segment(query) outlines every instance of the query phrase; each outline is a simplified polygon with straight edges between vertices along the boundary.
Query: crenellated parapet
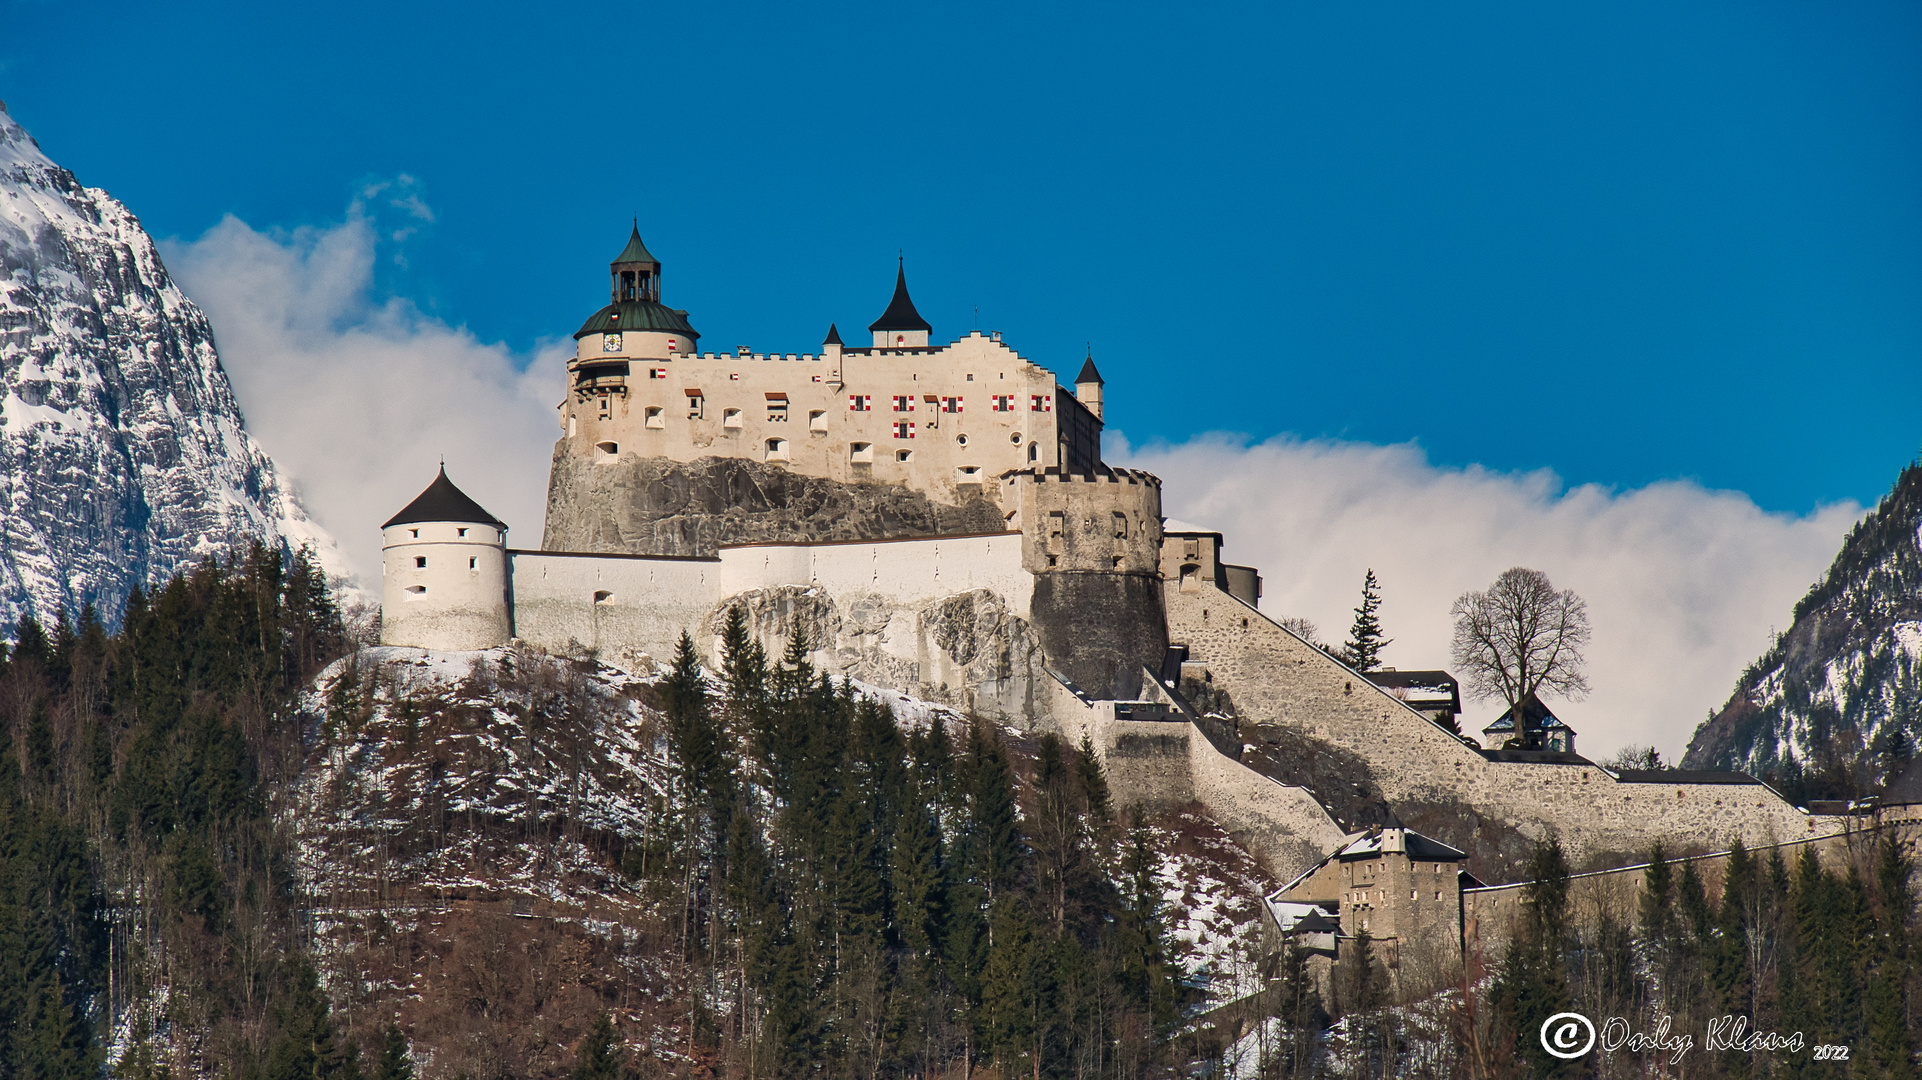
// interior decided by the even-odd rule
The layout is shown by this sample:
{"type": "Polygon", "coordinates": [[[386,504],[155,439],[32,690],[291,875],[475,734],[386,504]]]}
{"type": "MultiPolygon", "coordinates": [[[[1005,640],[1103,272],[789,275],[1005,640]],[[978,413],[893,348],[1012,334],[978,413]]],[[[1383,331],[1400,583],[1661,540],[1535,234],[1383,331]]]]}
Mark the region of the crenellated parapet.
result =
{"type": "Polygon", "coordinates": [[[1022,470],[1001,477],[1003,510],[1013,510],[1009,523],[1024,534],[1024,564],[1034,573],[1098,572],[1158,576],[1161,544],[1161,479],[1142,470],[1106,467],[1089,473],[1066,472],[1057,468],[1022,470]]]}

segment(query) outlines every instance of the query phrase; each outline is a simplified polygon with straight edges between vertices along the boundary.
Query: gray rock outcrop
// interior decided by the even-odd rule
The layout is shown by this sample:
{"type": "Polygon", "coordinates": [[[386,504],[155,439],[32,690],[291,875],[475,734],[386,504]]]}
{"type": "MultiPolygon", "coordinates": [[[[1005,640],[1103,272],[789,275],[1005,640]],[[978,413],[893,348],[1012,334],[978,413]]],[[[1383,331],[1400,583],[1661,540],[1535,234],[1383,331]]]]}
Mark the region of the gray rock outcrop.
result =
{"type": "Polygon", "coordinates": [[[984,533],[1006,529],[1001,509],[983,497],[958,506],[944,505],[904,486],[885,483],[847,483],[790,472],[778,466],[744,459],[709,457],[689,463],[628,455],[613,463],[586,461],[565,453],[557,444],[550,478],[543,550],[668,555],[713,555],[720,545],[753,542],[808,542],[984,533]]]}

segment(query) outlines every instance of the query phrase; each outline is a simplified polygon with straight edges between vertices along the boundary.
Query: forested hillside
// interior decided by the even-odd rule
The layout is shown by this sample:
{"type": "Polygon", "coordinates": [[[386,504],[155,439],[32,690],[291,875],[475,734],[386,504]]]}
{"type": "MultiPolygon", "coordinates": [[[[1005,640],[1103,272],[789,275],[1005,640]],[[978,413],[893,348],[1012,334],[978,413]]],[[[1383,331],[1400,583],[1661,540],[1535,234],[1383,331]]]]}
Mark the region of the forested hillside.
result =
{"type": "Polygon", "coordinates": [[[723,672],[702,672],[689,649],[650,679],[511,647],[462,657],[351,647],[317,568],[258,548],[228,564],[209,563],[130,603],[122,630],[110,635],[93,612],[45,630],[26,620],[0,674],[7,740],[0,762],[0,1076],[257,1077],[663,1075],[916,1076],[965,1062],[1018,1074],[1146,1076],[1212,1052],[1210,1028],[1182,1024],[1214,977],[1218,996],[1241,992],[1260,873],[1209,821],[1188,814],[1152,819],[1113,804],[1094,759],[1052,737],[1030,741],[932,709],[912,721],[810,669],[800,650],[773,662],[730,620],[723,672]]]}
{"type": "Polygon", "coordinates": [[[1682,763],[1685,768],[1747,770],[1768,780],[1792,799],[1855,797],[1873,792],[1913,754],[1916,737],[1922,730],[1922,463],[1911,463],[1874,510],[1852,530],[1827,573],[1792,610],[1792,621],[1770,650],[1744,672],[1727,704],[1696,730],[1682,763]]]}
{"type": "Polygon", "coordinates": [[[321,575],[304,551],[285,572],[280,555],[257,546],[227,566],[209,562],[151,594],[133,594],[120,632],[109,635],[91,608],[48,629],[24,619],[0,672],[0,702],[10,738],[0,749],[0,1076],[75,1077],[95,1075],[111,1049],[120,1051],[122,1076],[181,1076],[219,1066],[236,1077],[310,1075],[346,1053],[331,1037],[328,1009],[300,948],[289,885],[282,781],[301,768],[302,732],[288,705],[306,681],[343,647],[343,631],[321,575]]]}

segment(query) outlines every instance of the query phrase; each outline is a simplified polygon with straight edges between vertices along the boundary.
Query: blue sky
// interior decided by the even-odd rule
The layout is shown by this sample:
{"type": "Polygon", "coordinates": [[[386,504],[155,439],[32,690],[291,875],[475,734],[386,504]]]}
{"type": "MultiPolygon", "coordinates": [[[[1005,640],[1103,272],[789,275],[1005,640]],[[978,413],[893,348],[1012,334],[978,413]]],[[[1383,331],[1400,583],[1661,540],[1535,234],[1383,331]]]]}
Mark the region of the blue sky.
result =
{"type": "Polygon", "coordinates": [[[65,4],[0,0],[0,96],[54,159],[127,202],[155,235],[194,239],[231,213],[260,230],[334,225],[369,184],[388,184],[365,204],[382,230],[375,288],[525,357],[596,309],[632,213],[665,267],[666,300],[689,310],[705,346],[810,351],[831,321],[862,328],[886,305],[896,251],[904,248],[915,299],[942,335],[995,328],[1026,355],[1071,376],[1087,341],[1110,384],[1110,423],[1138,445],[1216,431],[1421,445],[1437,465],[1554,470],[1570,482],[1630,488],[1675,476],[1748,493],[1764,510],[1801,513],[1837,499],[1874,500],[1922,444],[1922,9],[1911,3],[1304,5],[453,5],[65,4]]]}

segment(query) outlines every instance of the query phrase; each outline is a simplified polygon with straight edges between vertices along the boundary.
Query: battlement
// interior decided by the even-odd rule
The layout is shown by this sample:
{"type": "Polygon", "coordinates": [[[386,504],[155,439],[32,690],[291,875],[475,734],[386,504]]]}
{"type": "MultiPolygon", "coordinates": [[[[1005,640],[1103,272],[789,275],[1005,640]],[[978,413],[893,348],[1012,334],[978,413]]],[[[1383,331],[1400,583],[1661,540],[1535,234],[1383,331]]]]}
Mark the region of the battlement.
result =
{"type": "Polygon", "coordinates": [[[1011,490],[1019,483],[1100,484],[1121,484],[1152,487],[1158,492],[1161,485],[1160,477],[1142,470],[1103,466],[1102,470],[1092,473],[1071,472],[1055,467],[1016,470],[1003,475],[1004,485],[1011,490]]]}
{"type": "Polygon", "coordinates": [[[1053,467],[1004,473],[1001,504],[1011,523],[1025,534],[1026,563],[1033,572],[1090,571],[1131,574],[1159,574],[1161,534],[1161,479],[1141,470],[1105,468],[1085,474],[1053,467]]]}

